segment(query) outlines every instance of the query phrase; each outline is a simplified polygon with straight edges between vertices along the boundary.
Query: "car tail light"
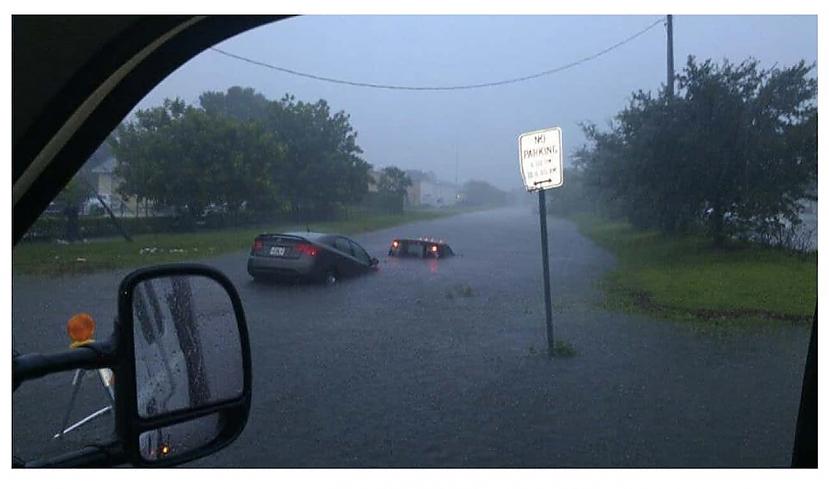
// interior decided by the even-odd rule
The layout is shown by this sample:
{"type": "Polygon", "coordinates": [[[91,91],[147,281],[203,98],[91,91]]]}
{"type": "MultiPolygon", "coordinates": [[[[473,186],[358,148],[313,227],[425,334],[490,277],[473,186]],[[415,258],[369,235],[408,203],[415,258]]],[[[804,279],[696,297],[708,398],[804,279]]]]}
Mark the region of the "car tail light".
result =
{"type": "Polygon", "coordinates": [[[310,256],[314,256],[317,254],[319,249],[315,246],[311,244],[307,243],[300,243],[295,246],[295,250],[301,254],[304,254],[310,256]]]}
{"type": "Polygon", "coordinates": [[[259,239],[255,239],[252,248],[252,252],[256,253],[257,252],[261,252],[264,247],[264,245],[263,241],[259,239]]]}
{"type": "Polygon", "coordinates": [[[392,247],[395,248],[399,247],[399,242],[395,240],[395,241],[392,242],[392,247]]]}
{"type": "Polygon", "coordinates": [[[438,251],[438,246],[434,245],[431,247],[431,251],[434,253],[437,253],[438,251]]]}

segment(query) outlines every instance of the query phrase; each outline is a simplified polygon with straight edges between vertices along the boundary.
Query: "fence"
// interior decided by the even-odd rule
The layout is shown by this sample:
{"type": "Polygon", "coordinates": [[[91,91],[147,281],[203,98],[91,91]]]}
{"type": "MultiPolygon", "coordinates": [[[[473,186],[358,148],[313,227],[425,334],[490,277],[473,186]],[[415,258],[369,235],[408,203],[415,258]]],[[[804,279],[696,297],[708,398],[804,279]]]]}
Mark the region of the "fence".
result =
{"type": "MultiPolygon", "coordinates": [[[[131,235],[197,231],[252,226],[266,224],[296,224],[300,226],[317,221],[356,220],[370,215],[403,213],[402,198],[392,198],[370,194],[361,204],[351,206],[303,207],[293,210],[280,209],[272,211],[240,212],[209,212],[198,218],[183,216],[121,217],[117,220],[125,232],[131,235]]],[[[24,241],[52,241],[62,239],[66,236],[67,222],[65,217],[43,214],[23,237],[24,241]]],[[[108,216],[79,216],[78,223],[81,237],[85,239],[103,238],[119,235],[119,231],[108,216]]]]}

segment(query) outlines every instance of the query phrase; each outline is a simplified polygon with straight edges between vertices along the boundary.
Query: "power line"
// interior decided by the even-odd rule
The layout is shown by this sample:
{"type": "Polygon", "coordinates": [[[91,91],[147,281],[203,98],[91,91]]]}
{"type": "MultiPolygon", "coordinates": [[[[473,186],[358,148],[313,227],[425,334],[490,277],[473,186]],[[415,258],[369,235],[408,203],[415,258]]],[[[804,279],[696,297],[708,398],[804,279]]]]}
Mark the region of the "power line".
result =
{"type": "Polygon", "coordinates": [[[301,77],[333,83],[368,88],[395,90],[422,91],[444,91],[474,89],[498,86],[521,82],[557,73],[593,60],[618,48],[636,39],[658,25],[663,23],[665,18],[661,17],[645,28],[619,42],[591,55],[561,66],[537,73],[521,77],[492,82],[464,85],[434,86],[417,86],[384,84],[354,81],[327,77],[285,68],[249,58],[214,47],[209,49],[225,56],[262,67],[301,77]]]}

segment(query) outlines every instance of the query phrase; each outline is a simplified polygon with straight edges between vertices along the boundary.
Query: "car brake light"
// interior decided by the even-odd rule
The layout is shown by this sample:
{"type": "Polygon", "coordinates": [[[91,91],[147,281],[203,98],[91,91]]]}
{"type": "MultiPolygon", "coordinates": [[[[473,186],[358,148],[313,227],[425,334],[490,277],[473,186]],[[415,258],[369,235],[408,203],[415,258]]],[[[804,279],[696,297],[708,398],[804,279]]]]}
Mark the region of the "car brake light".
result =
{"type": "Polygon", "coordinates": [[[300,243],[295,246],[295,248],[299,253],[304,254],[310,256],[314,256],[318,253],[318,248],[312,244],[304,243],[300,243]]]}
{"type": "Polygon", "coordinates": [[[255,239],[252,248],[252,252],[257,252],[262,251],[262,250],[264,246],[263,241],[259,239],[255,239]]]}
{"type": "Polygon", "coordinates": [[[435,245],[434,244],[431,248],[431,250],[433,253],[437,253],[438,249],[439,248],[435,245]]]}
{"type": "Polygon", "coordinates": [[[395,240],[395,241],[392,242],[392,247],[397,248],[399,246],[399,242],[395,240]]]}

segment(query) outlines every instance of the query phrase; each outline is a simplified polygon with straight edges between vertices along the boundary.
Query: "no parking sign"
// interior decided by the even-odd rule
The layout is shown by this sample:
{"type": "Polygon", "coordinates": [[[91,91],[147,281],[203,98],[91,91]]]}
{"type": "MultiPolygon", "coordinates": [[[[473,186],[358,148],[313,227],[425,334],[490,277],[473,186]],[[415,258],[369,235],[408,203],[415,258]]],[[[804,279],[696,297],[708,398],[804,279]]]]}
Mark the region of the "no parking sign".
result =
{"type": "Polygon", "coordinates": [[[563,157],[562,132],[559,127],[554,127],[521,134],[518,139],[519,149],[519,161],[522,178],[527,192],[539,192],[539,210],[541,234],[543,272],[548,349],[551,356],[554,351],[554,343],[549,269],[548,246],[545,193],[547,189],[557,188],[563,186],[563,157]]]}

